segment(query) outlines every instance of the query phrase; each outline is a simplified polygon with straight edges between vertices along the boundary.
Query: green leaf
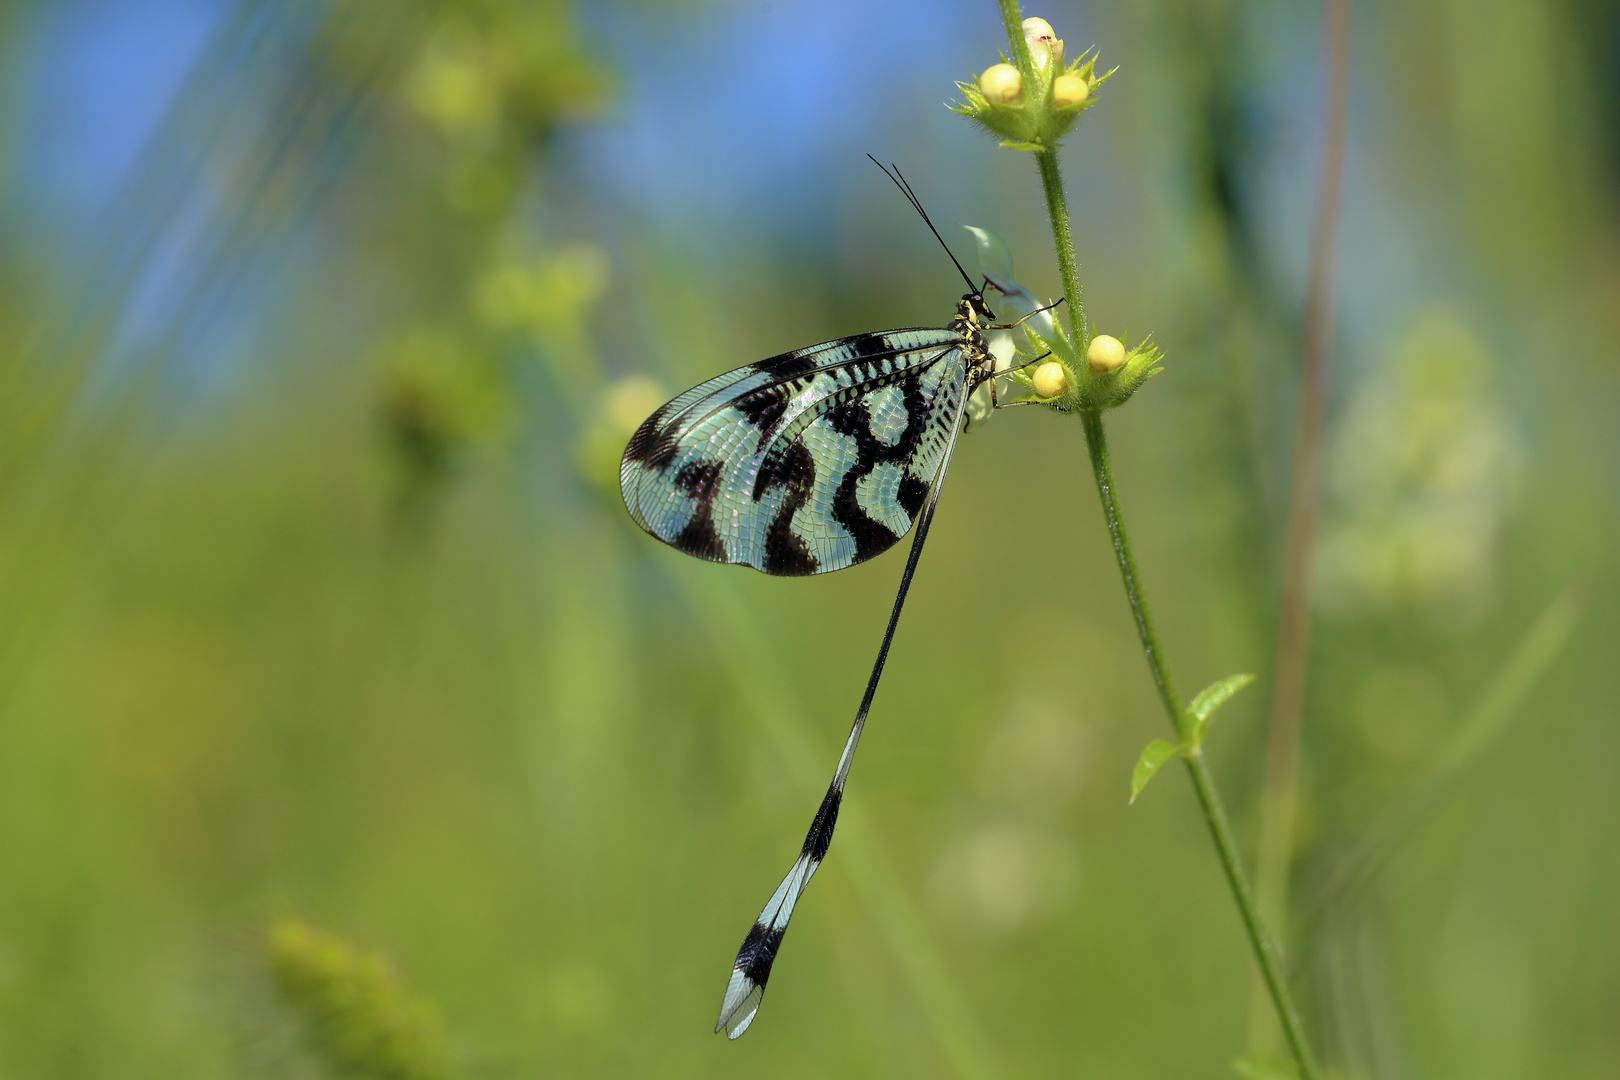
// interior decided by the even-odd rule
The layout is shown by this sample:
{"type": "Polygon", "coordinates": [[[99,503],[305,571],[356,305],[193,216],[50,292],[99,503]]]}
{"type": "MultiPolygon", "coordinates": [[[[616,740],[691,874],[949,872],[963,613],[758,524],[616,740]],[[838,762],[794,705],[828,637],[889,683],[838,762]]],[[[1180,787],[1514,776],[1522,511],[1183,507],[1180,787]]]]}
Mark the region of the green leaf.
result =
{"type": "Polygon", "coordinates": [[[1133,803],[1143,788],[1165,764],[1180,753],[1181,748],[1162,739],[1154,739],[1143,751],[1133,770],[1132,779],[1131,802],[1133,803]]]}
{"type": "Polygon", "coordinates": [[[1187,712],[1192,724],[1191,740],[1194,746],[1200,744],[1205,729],[1216,711],[1242,689],[1254,681],[1256,676],[1248,672],[1227,677],[1212,684],[1199,693],[1188,707],[1187,712]]]}
{"type": "Polygon", "coordinates": [[[1019,141],[1008,139],[1001,142],[1000,146],[1008,149],[1031,152],[1038,152],[1046,148],[1039,142],[1019,141]]]}

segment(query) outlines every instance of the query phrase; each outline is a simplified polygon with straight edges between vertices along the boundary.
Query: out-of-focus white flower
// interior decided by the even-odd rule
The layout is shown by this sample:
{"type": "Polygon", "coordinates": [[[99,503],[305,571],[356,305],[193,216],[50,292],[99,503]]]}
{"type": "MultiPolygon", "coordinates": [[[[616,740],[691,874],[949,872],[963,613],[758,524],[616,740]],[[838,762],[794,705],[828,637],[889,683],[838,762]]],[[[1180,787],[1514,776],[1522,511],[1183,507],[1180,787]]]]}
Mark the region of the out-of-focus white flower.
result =
{"type": "Polygon", "coordinates": [[[1405,609],[1427,612],[1442,629],[1467,628],[1489,609],[1497,573],[1499,535],[1513,507],[1523,467],[1524,449],[1511,419],[1496,399],[1491,360],[1482,339],[1451,310],[1436,307],[1425,314],[1379,369],[1362,377],[1331,447],[1326,474],[1328,508],[1315,565],[1321,605],[1331,613],[1345,615],[1385,614],[1405,609]]]}

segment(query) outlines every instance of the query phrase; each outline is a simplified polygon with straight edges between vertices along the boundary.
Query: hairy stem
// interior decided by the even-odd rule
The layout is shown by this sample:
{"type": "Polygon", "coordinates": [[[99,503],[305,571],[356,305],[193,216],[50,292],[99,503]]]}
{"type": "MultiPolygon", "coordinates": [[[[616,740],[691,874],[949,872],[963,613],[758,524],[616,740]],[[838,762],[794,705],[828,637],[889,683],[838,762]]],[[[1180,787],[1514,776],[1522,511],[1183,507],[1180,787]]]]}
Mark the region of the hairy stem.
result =
{"type": "MultiPolygon", "coordinates": [[[[1089,341],[1089,328],[1084,315],[1083,297],[1077,274],[1077,264],[1068,212],[1059,169],[1056,145],[1034,153],[1044,189],[1055,243],[1058,250],[1060,271],[1065,294],[1071,339],[1078,343],[1078,354],[1083,356],[1089,341]]],[[[1023,32],[1021,14],[1017,0],[998,0],[1008,38],[1013,62],[1018,67],[1025,87],[1032,88],[1040,84],[1027,41],[1023,32]]]]}
{"type": "Polygon", "coordinates": [[[1100,412],[1088,411],[1081,414],[1091,462],[1106,522],[1136,627],[1148,665],[1168,717],[1178,738],[1185,742],[1190,732],[1190,721],[1167,666],[1148,604],[1142,590],[1134,555],[1121,513],[1114,482],[1106,437],[1100,412]]]}
{"type": "Polygon", "coordinates": [[[1034,73],[1031,53],[1023,32],[1022,23],[1023,19],[1017,0],[999,0],[999,6],[1008,38],[1014,64],[1018,67],[1024,78],[1026,86],[1031,85],[1034,73]]]}
{"type": "MultiPolygon", "coordinates": [[[[1261,918],[1213,779],[1199,748],[1185,755],[1186,764],[1253,951],[1303,1080],[1316,1080],[1318,1073],[1284,974],[1282,957],[1261,918]]],[[[1101,413],[1093,409],[1080,413],[1095,480],[1129,604],[1150,671],[1172,727],[1183,745],[1188,745],[1191,722],[1174,685],[1142,586],[1118,501],[1101,413]]],[[[1064,190],[1055,145],[1035,152],[1052,226],[1056,251],[1069,308],[1072,334],[1083,352],[1087,343],[1075,254],[1064,190]]],[[[1012,56],[1027,86],[1035,86],[1035,74],[1017,0],[998,0],[1012,56]]]]}
{"type": "MultiPolygon", "coordinates": [[[[1212,775],[1199,748],[1185,755],[1186,765],[1258,964],[1303,1080],[1315,1080],[1317,1070],[1284,974],[1285,968],[1280,952],[1263,924],[1212,775]]],[[[1081,413],[1091,462],[1105,518],[1145,657],[1172,725],[1184,745],[1187,741],[1189,720],[1164,659],[1163,652],[1143,590],[1117,496],[1101,414],[1094,410],[1081,413]]]]}
{"type": "Polygon", "coordinates": [[[1083,298],[1077,274],[1077,265],[1069,219],[1055,147],[1034,153],[1045,193],[1067,304],[1071,338],[1077,345],[1076,354],[1084,357],[1091,333],[1085,318],[1083,298]]]}

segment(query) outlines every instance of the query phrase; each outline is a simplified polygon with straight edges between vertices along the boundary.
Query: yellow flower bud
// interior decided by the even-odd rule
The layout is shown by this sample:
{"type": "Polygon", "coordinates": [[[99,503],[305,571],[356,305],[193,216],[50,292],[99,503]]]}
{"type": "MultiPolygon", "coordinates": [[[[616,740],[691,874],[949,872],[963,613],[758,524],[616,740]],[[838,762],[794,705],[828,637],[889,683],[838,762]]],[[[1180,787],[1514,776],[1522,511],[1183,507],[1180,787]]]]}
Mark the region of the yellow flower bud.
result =
{"type": "Polygon", "coordinates": [[[1053,81],[1052,102],[1055,107],[1061,109],[1076,106],[1085,102],[1089,96],[1089,83],[1083,78],[1072,75],[1060,75],[1053,81]]]}
{"type": "Polygon", "coordinates": [[[1062,364],[1054,360],[1050,360],[1038,366],[1032,377],[1032,385],[1035,392],[1042,399],[1056,398],[1068,390],[1068,375],[1062,364]]]}
{"type": "Polygon", "coordinates": [[[1090,370],[1095,374],[1104,374],[1116,371],[1125,361],[1125,350],[1123,344],[1117,339],[1109,335],[1099,335],[1092,339],[1087,351],[1087,359],[1090,370]]]}
{"type": "Polygon", "coordinates": [[[998,63],[985,70],[979,79],[980,89],[991,103],[1003,105],[1017,105],[1023,103],[1023,93],[1021,76],[1017,69],[1010,64],[998,63]]]}
{"type": "Polygon", "coordinates": [[[1038,17],[1031,17],[1023,20],[1022,26],[1026,40],[1036,67],[1044,71],[1051,64],[1061,65],[1063,54],[1063,42],[1056,37],[1054,29],[1046,20],[1038,17]]]}

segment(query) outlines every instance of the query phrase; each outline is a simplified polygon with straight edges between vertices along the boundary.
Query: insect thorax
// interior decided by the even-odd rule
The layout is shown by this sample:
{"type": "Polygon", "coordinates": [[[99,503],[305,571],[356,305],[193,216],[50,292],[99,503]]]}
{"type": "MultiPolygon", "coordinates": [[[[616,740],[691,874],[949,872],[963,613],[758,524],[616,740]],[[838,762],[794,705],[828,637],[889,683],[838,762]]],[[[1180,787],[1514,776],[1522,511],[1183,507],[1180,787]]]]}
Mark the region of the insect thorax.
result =
{"type": "Polygon", "coordinates": [[[982,297],[971,293],[963,296],[959,301],[956,314],[947,327],[964,338],[964,353],[970,365],[970,384],[976,384],[990,376],[993,370],[993,362],[983,330],[984,326],[993,321],[994,316],[985,305],[982,297]]]}

